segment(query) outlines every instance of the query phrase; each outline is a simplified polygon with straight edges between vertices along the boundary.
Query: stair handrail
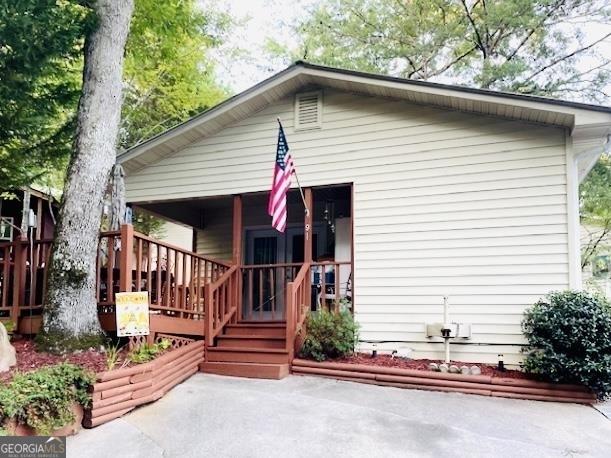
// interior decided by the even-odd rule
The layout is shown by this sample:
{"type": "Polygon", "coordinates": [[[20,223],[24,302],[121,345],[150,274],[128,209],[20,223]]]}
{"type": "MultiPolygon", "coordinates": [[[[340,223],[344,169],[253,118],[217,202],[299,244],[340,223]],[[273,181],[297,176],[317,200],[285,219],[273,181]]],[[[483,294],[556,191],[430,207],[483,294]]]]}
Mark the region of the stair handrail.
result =
{"type": "Polygon", "coordinates": [[[233,265],[220,277],[214,282],[204,285],[205,305],[205,325],[204,336],[207,346],[212,346],[214,343],[214,338],[220,334],[225,326],[232,320],[237,322],[237,312],[240,302],[240,292],[239,288],[240,276],[240,272],[239,265],[233,265]]]}
{"type": "Polygon", "coordinates": [[[309,285],[311,280],[310,275],[310,263],[306,262],[302,266],[292,282],[288,283],[286,289],[286,304],[287,308],[286,315],[286,349],[289,353],[290,360],[292,361],[295,351],[295,339],[297,335],[302,329],[309,309],[310,291],[309,285]]]}
{"type": "Polygon", "coordinates": [[[212,257],[206,256],[195,252],[161,240],[155,238],[136,231],[134,229],[133,234],[134,237],[154,243],[166,248],[169,248],[175,251],[187,254],[194,257],[214,263],[227,268],[231,267],[233,264],[229,262],[212,257]]]}

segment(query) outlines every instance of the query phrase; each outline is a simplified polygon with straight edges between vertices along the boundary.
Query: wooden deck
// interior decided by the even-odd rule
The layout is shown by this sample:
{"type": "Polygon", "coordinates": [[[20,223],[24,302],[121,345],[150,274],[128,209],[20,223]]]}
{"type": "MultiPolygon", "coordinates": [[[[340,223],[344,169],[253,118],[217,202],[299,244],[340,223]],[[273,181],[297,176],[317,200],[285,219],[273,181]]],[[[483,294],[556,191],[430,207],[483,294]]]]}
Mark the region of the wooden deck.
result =
{"type": "MultiPolygon", "coordinates": [[[[154,341],[156,334],[171,334],[205,340],[205,357],[200,366],[200,370],[219,374],[271,378],[281,378],[286,375],[296,350],[296,337],[304,325],[306,316],[313,303],[337,308],[346,289],[340,276],[342,263],[312,263],[246,266],[217,260],[194,253],[135,232],[131,225],[123,225],[121,231],[101,232],[96,265],[96,293],[100,323],[105,331],[112,333],[116,330],[114,297],[117,292],[148,291],[150,303],[150,342],[154,341]],[[315,274],[330,270],[337,273],[332,277],[315,274]],[[312,286],[312,278],[317,278],[317,285],[312,286]]],[[[0,320],[14,322],[21,334],[37,334],[41,325],[52,240],[38,240],[33,242],[19,241],[0,245],[0,320]]]]}

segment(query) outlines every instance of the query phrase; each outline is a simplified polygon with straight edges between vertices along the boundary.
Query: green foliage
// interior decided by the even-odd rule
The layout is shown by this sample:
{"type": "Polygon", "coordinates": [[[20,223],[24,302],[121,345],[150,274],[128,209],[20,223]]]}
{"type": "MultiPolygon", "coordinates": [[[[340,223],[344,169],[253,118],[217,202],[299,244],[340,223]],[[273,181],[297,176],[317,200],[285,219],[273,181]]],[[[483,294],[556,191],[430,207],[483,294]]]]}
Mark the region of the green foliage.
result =
{"type": "Polygon", "coordinates": [[[107,346],[106,351],[106,370],[110,371],[116,366],[119,361],[121,347],[117,344],[107,346]]]}
{"type": "Polygon", "coordinates": [[[136,364],[140,364],[145,363],[151,361],[161,353],[171,347],[171,342],[167,339],[163,339],[159,342],[151,345],[145,343],[140,345],[129,352],[128,357],[127,355],[128,360],[136,364]]]}
{"type": "Polygon", "coordinates": [[[11,320],[7,320],[9,321],[3,321],[3,324],[8,334],[12,334],[15,331],[16,327],[15,322],[11,320]]]}
{"type": "Polygon", "coordinates": [[[526,356],[524,367],[527,372],[538,375],[550,381],[581,384],[591,388],[601,399],[611,394],[611,306],[604,298],[591,295],[585,292],[568,290],[550,293],[545,300],[541,300],[526,312],[522,325],[523,331],[529,343],[529,347],[525,349],[526,356]]]}
{"type": "Polygon", "coordinates": [[[1,19],[0,24],[0,115],[0,189],[8,189],[30,183],[46,171],[59,167],[65,167],[75,126],[74,113],[80,95],[83,39],[87,29],[93,22],[89,9],[75,1],[61,0],[0,0],[1,19]]]}
{"type": "Polygon", "coordinates": [[[0,414],[4,420],[14,419],[20,424],[24,424],[35,429],[38,434],[45,435],[74,421],[74,416],[71,410],[72,403],[76,402],[86,407],[90,405],[91,398],[87,391],[89,386],[94,382],[94,375],[80,367],[65,362],[57,365],[43,368],[28,373],[16,374],[10,383],[0,387],[0,414]]]}
{"type": "Polygon", "coordinates": [[[120,145],[125,148],[138,143],[172,126],[217,103],[225,97],[226,93],[215,81],[213,62],[205,57],[208,52],[221,44],[223,35],[230,24],[228,16],[209,10],[202,10],[195,0],[172,0],[161,2],[154,0],[137,0],[127,45],[124,71],[125,86],[120,145]]]}
{"type": "Polygon", "coordinates": [[[586,267],[602,250],[609,250],[608,239],[611,229],[611,156],[603,154],[580,186],[580,208],[581,222],[587,231],[588,235],[582,250],[582,268],[586,267]]]}
{"type": "Polygon", "coordinates": [[[157,238],[162,238],[165,234],[165,221],[150,214],[145,212],[139,211],[136,208],[133,213],[133,225],[135,230],[143,234],[157,238]]]}
{"type": "Polygon", "coordinates": [[[306,326],[307,331],[303,345],[300,351],[300,356],[307,358],[312,358],[318,361],[322,361],[328,358],[335,358],[345,356],[354,352],[355,346],[358,340],[358,326],[350,312],[344,311],[337,313],[323,311],[309,314],[307,319],[306,326]]]}
{"type": "Polygon", "coordinates": [[[581,24],[607,21],[611,7],[600,0],[551,1],[547,0],[515,0],[466,2],[461,0],[413,0],[409,1],[377,0],[323,0],[316,3],[308,15],[293,26],[301,41],[297,49],[288,49],[272,39],[268,44],[270,54],[294,60],[301,59],[326,65],[424,80],[439,79],[484,88],[603,101],[607,98],[603,90],[609,79],[609,57],[599,52],[598,46],[604,39],[586,41],[581,24]],[[575,65],[584,56],[593,59],[595,63],[588,72],[575,65]]]}
{"type": "MultiPolygon", "coordinates": [[[[82,84],[84,38],[96,21],[86,2],[75,0],[0,0],[0,76],[0,189],[8,189],[39,181],[61,187],[70,155],[76,124],[76,112],[82,84]]],[[[120,136],[120,147],[127,148],[171,126],[220,101],[226,94],[224,89],[215,82],[213,65],[206,53],[220,45],[231,22],[228,16],[200,6],[195,0],[136,0],[126,51],[124,67],[124,98],[120,136]]]]}

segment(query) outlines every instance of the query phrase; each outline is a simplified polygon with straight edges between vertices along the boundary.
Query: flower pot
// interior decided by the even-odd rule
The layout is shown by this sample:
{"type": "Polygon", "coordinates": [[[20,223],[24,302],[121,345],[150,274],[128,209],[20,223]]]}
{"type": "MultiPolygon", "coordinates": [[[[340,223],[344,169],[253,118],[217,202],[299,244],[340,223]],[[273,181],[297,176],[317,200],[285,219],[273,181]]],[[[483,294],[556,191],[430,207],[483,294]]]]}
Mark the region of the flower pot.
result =
{"type": "MultiPolygon", "coordinates": [[[[75,402],[72,405],[71,409],[75,418],[72,423],[51,432],[49,435],[54,436],[68,436],[73,435],[79,432],[83,418],[83,407],[79,404],[75,402]]],[[[4,426],[9,435],[18,436],[35,436],[39,434],[34,429],[24,424],[18,424],[15,419],[11,419],[6,422],[4,426]]]]}

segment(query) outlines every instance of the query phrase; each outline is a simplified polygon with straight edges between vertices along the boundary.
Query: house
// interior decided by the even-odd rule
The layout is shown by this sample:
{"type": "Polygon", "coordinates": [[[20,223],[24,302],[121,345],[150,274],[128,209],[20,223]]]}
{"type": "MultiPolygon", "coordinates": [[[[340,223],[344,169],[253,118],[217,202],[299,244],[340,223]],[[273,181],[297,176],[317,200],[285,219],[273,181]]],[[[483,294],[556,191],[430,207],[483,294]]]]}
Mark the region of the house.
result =
{"type": "Polygon", "coordinates": [[[38,240],[52,238],[55,224],[55,216],[58,206],[58,202],[52,194],[34,186],[27,186],[5,193],[0,199],[0,243],[28,238],[28,222],[23,220],[25,214],[31,214],[34,218],[31,222],[36,223],[31,228],[33,239],[38,240]]]}
{"type": "MultiPolygon", "coordinates": [[[[519,364],[523,338],[520,325],[524,310],[551,290],[581,287],[578,185],[596,160],[611,129],[611,109],[607,107],[381,76],[297,62],[283,71],[211,109],[121,154],[118,159],[126,171],[127,200],[135,207],[192,228],[194,252],[239,266],[241,293],[233,296],[245,325],[256,320],[279,326],[286,317],[288,282],[306,282],[305,290],[299,290],[311,308],[340,307],[351,309],[360,325],[360,348],[411,349],[415,357],[442,358],[443,340],[427,336],[427,325],[443,321],[443,296],[449,299],[451,320],[470,326],[470,332],[452,342],[452,359],[494,363],[502,353],[506,364],[519,364]],[[266,209],[278,132],[277,117],[282,121],[310,211],[307,216],[295,182],[289,195],[288,228],[284,234],[273,230],[266,209]],[[298,274],[308,262],[308,274],[298,274]]],[[[247,350],[252,342],[238,342],[222,335],[225,344],[247,350]]],[[[234,355],[217,361],[249,361],[234,355]]]]}

